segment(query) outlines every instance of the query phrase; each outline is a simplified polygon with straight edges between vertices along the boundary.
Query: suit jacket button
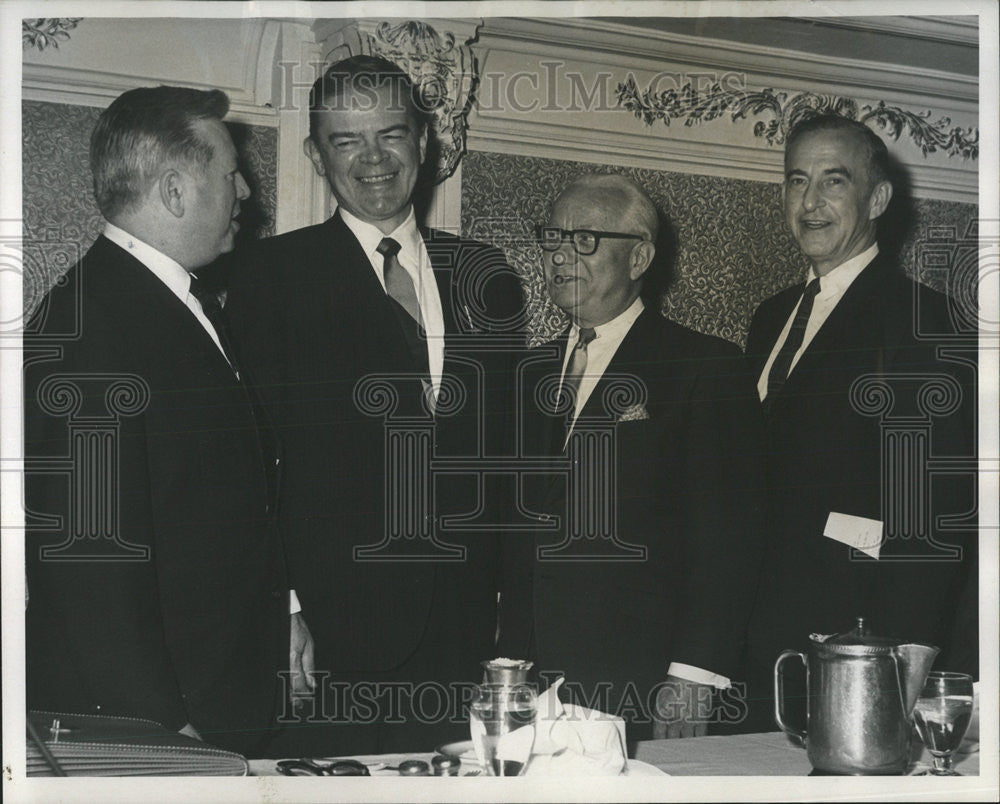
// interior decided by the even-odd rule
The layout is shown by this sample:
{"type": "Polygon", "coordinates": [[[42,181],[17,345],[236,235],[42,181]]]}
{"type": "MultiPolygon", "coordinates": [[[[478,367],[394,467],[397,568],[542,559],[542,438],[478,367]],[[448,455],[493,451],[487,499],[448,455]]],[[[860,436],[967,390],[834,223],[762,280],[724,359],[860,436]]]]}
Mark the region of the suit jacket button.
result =
{"type": "Polygon", "coordinates": [[[271,594],[274,599],[279,599],[282,597],[283,593],[280,588],[273,589],[271,594]]]}

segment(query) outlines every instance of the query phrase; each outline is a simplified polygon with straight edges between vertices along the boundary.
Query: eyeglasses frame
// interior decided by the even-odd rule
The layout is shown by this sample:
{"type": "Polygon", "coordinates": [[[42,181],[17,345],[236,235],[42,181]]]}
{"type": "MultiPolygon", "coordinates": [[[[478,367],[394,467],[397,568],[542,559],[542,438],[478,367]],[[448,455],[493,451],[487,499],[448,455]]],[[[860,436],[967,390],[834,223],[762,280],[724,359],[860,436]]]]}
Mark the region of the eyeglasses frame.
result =
{"type": "Polygon", "coordinates": [[[564,241],[568,238],[576,253],[581,256],[590,256],[597,252],[602,239],[635,239],[641,241],[647,240],[646,236],[627,233],[596,230],[584,229],[565,230],[559,227],[537,225],[534,230],[541,249],[551,252],[558,250],[564,241]],[[588,234],[594,236],[594,249],[585,252],[581,250],[574,237],[579,234],[588,234]],[[558,231],[560,235],[559,243],[553,247],[549,247],[545,244],[543,235],[547,231],[558,231]]]}

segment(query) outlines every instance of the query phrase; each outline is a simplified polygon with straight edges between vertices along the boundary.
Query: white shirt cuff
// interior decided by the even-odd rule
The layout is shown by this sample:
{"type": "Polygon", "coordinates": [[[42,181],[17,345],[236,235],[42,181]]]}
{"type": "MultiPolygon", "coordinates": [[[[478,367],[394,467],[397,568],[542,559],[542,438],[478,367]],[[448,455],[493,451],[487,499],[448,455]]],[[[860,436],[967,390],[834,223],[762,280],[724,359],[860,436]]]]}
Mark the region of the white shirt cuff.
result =
{"type": "Polygon", "coordinates": [[[290,615],[302,612],[301,605],[294,589],[289,589],[289,613],[290,615]]]}
{"type": "Polygon", "coordinates": [[[729,689],[731,686],[731,679],[705,670],[700,668],[681,663],[673,662],[668,669],[668,675],[673,676],[689,681],[712,686],[718,689],[729,689]]]}

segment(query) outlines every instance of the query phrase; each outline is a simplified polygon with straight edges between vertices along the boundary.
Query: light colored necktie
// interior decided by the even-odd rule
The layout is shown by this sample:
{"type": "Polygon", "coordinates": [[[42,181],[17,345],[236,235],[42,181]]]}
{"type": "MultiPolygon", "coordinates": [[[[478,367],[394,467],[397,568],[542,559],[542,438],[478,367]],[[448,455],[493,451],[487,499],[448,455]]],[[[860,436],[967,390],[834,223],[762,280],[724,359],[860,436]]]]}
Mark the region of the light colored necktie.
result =
{"type": "Polygon", "coordinates": [[[432,413],[437,405],[430,376],[429,360],[427,346],[419,303],[411,277],[398,261],[397,255],[401,248],[400,244],[392,238],[385,237],[375,250],[383,256],[383,273],[387,295],[394,304],[394,309],[402,327],[403,332],[417,368],[423,376],[421,380],[426,401],[432,413]]]}
{"type": "Polygon", "coordinates": [[[387,294],[403,307],[403,308],[418,325],[422,326],[422,317],[413,281],[408,273],[399,262],[397,255],[401,249],[400,244],[392,238],[387,237],[382,239],[376,250],[383,256],[383,268],[386,290],[387,294]]]}
{"type": "Polygon", "coordinates": [[[587,350],[589,343],[595,339],[596,333],[595,328],[580,328],[577,342],[570,358],[563,384],[564,393],[572,394],[574,403],[576,394],[587,366],[587,350]]]}

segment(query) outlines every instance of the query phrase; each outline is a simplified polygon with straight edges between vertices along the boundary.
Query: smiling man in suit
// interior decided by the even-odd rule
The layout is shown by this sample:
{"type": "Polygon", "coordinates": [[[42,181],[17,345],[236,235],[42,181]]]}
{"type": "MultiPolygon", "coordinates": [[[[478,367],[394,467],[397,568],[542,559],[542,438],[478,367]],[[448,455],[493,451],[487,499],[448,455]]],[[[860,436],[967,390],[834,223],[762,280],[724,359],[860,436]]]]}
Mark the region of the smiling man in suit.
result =
{"type": "Polygon", "coordinates": [[[651,200],[632,181],[617,175],[588,175],[575,181],[554,201],[548,223],[539,229],[547,291],[572,322],[560,339],[527,357],[521,384],[527,419],[522,440],[526,453],[554,458],[569,470],[541,474],[525,482],[525,506],[540,516],[537,539],[522,539],[506,557],[500,643],[505,655],[527,655],[541,674],[566,673],[564,692],[577,702],[626,717],[630,742],[653,736],[704,734],[713,690],[737,678],[742,636],[759,550],[759,487],[762,470],[762,431],[751,380],[736,346],[671,323],[659,313],[662,263],[654,260],[660,220],[651,200]],[[607,456],[582,432],[597,425],[611,431],[614,449],[607,456]],[[541,388],[557,383],[563,404],[541,388]]]}
{"type": "Polygon", "coordinates": [[[890,431],[872,412],[858,383],[873,382],[889,388],[887,414],[929,423],[927,454],[962,458],[972,454],[970,413],[973,394],[969,367],[940,359],[937,348],[953,331],[945,297],[907,279],[877,243],[877,226],[892,197],[886,146],[867,125],[834,115],[820,115],[797,124],[787,139],[783,207],[790,231],[811,265],[807,280],[760,304],[751,324],[746,351],[756,370],[758,394],[765,413],[769,460],[767,550],[749,632],[751,715],[743,726],[748,731],[774,730],[772,667],[782,648],[807,649],[809,634],[847,631],[861,615],[873,634],[943,645],[965,579],[975,580],[975,540],[969,539],[954,553],[945,542],[954,542],[935,520],[941,513],[960,514],[970,509],[955,496],[963,493],[959,479],[938,479],[933,488],[923,466],[904,466],[899,487],[889,487],[890,431]],[[925,381],[938,384],[942,405],[914,390],[925,381]]]}
{"type": "MultiPolygon", "coordinates": [[[[448,531],[440,540],[463,548],[465,554],[409,556],[432,547],[424,536],[390,541],[382,556],[358,553],[379,546],[389,528],[414,527],[412,498],[401,508],[386,496],[393,459],[387,456],[387,424],[370,409],[358,384],[368,377],[391,377],[394,416],[408,416],[416,432],[431,427],[434,455],[468,460],[472,468],[484,449],[501,450],[503,424],[514,403],[497,387],[513,375],[502,352],[489,350],[496,337],[520,339],[523,305],[519,281],[496,248],[418,226],[412,201],[428,148],[428,129],[421,98],[399,67],[377,57],[357,56],[330,66],[312,87],[306,154],[332,191],[338,210],[329,221],[261,242],[245,256],[233,278],[227,306],[242,339],[264,369],[287,456],[282,516],[291,541],[291,576],[316,638],[321,687],[312,712],[287,728],[288,752],[310,749],[314,753],[421,750],[467,733],[461,705],[447,685],[480,681],[479,662],[495,656],[497,544],[493,535],[448,531]],[[426,694],[422,711],[409,696],[422,683],[426,694]]],[[[476,477],[434,479],[437,518],[427,525],[437,539],[443,513],[470,518],[489,507],[476,477]]]]}
{"type": "MultiPolygon", "coordinates": [[[[195,271],[232,248],[241,204],[249,195],[224,118],[230,102],[223,92],[170,87],[128,90],[103,112],[90,140],[96,202],[107,221],[103,234],[44,301],[25,333],[25,450],[29,460],[26,495],[29,518],[26,545],[30,602],[27,611],[27,683],[30,708],[146,718],[220,746],[258,756],[276,727],[290,647],[295,671],[311,670],[311,641],[300,613],[289,618],[289,590],[276,517],[279,448],[214,298],[200,293],[195,271]],[[68,476],[52,471],[69,451],[73,464],[68,476]],[[94,446],[110,437],[106,453],[94,446]]],[[[296,689],[306,693],[305,674],[297,673],[296,689]]]]}

